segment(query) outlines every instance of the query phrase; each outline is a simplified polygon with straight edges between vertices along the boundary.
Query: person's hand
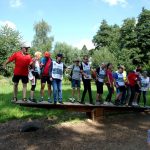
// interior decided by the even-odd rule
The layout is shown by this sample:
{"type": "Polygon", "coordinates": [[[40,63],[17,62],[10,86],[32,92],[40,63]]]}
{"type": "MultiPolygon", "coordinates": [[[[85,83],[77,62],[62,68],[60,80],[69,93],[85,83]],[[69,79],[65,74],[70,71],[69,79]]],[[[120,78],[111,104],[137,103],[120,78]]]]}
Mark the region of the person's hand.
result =
{"type": "Polygon", "coordinates": [[[50,77],[50,81],[54,80],[52,79],[54,78],[50,77]]]}

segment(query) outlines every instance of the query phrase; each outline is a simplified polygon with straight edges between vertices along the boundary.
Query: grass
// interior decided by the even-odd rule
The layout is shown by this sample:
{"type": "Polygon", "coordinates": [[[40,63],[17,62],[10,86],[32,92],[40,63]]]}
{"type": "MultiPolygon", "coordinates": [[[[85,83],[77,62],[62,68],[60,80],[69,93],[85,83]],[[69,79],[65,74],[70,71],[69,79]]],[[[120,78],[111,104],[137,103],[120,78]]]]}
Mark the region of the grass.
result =
{"type": "MultiPolygon", "coordinates": [[[[69,113],[65,111],[61,110],[51,110],[32,108],[22,107],[11,103],[11,101],[13,93],[13,84],[11,81],[11,79],[3,78],[0,81],[0,87],[1,85],[0,92],[0,122],[4,122],[15,119],[22,119],[29,118],[33,119],[40,118],[54,118],[60,122],[63,121],[70,120],[68,121],[74,120],[78,121],[84,118],[84,115],[80,114],[69,113]]],[[[71,95],[71,88],[69,80],[67,83],[67,80],[64,84],[63,82],[63,101],[67,101],[68,99],[71,95]]],[[[38,82],[35,94],[35,98],[38,99],[40,98],[40,82],[38,82]]],[[[96,97],[96,88],[94,83],[92,83],[92,90],[93,98],[95,101],[96,97]]],[[[22,90],[21,92],[22,87],[21,83],[19,84],[18,99],[21,99],[22,97],[22,90]]],[[[107,91],[106,87],[104,87],[104,93],[103,97],[105,98],[107,91]]],[[[27,97],[29,97],[30,85],[31,84],[28,84],[28,88],[27,97]]],[[[47,86],[45,92],[45,97],[43,98],[47,99],[47,86]]],[[[82,95],[83,87],[83,86],[81,86],[81,93],[82,95]]],[[[148,95],[148,100],[150,99],[150,95],[148,95]]],[[[86,97],[86,101],[88,98],[88,94],[86,97]]],[[[148,103],[149,103],[150,106],[150,100],[148,103]]]]}

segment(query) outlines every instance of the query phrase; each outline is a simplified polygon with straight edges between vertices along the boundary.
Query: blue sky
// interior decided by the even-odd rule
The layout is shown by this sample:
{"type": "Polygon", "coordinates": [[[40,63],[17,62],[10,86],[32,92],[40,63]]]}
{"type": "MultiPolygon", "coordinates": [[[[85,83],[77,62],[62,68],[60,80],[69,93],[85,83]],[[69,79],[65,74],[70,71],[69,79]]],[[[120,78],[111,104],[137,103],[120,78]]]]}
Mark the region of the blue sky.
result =
{"type": "Polygon", "coordinates": [[[31,42],[33,38],[34,34],[33,27],[34,24],[42,19],[44,19],[48,24],[52,26],[52,30],[51,35],[53,35],[55,42],[59,41],[61,42],[65,42],[71,45],[81,48],[83,44],[86,44],[89,49],[93,46],[91,41],[93,36],[95,35],[102,20],[106,19],[109,24],[116,24],[121,25],[123,20],[129,17],[135,17],[137,18],[141,11],[142,7],[150,9],[150,0],[0,0],[1,11],[0,16],[0,25],[4,25],[7,24],[12,27],[20,31],[23,37],[24,41],[31,42]]]}

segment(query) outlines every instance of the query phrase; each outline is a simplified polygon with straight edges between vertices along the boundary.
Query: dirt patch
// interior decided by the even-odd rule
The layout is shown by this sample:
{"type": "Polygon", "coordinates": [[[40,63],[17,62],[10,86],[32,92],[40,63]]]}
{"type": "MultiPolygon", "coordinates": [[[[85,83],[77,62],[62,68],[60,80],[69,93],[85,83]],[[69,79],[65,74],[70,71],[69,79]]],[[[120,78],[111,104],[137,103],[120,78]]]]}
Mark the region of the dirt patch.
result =
{"type": "Polygon", "coordinates": [[[137,113],[138,114],[130,114],[110,116],[107,117],[98,122],[93,122],[89,120],[78,122],[65,122],[60,124],[56,124],[55,120],[42,119],[38,120],[33,120],[40,124],[41,128],[35,132],[20,132],[20,128],[22,124],[28,121],[26,120],[15,120],[0,124],[0,150],[51,150],[49,149],[56,150],[72,150],[76,149],[81,150],[100,150],[98,149],[107,150],[149,150],[150,148],[147,144],[147,130],[150,129],[150,114],[146,114],[142,113],[141,114],[137,113]]]}

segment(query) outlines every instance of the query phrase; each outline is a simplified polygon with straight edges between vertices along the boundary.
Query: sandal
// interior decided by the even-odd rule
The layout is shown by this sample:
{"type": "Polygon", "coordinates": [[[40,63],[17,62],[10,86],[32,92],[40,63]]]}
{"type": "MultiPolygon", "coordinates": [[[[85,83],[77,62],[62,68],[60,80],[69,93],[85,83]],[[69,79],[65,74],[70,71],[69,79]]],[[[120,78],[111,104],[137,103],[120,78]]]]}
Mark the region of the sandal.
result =
{"type": "Polygon", "coordinates": [[[22,101],[27,102],[27,98],[23,98],[22,101]]]}

